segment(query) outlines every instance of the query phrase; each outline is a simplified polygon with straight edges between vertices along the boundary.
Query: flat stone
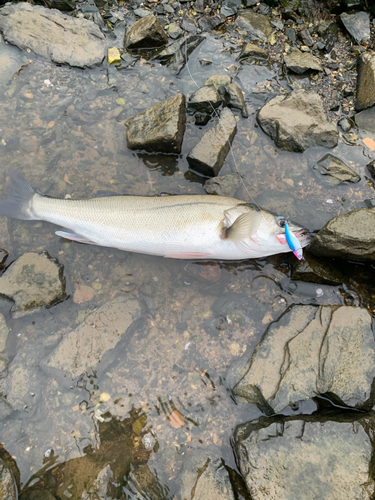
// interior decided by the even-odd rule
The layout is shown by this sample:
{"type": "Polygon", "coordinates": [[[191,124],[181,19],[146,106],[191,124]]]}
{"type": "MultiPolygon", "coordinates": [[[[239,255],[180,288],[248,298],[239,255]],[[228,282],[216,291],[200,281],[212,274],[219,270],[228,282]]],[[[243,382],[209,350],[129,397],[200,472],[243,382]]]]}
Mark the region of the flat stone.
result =
{"type": "Polygon", "coordinates": [[[283,150],[299,152],[302,152],[311,147],[320,146],[328,148],[334,148],[337,144],[339,135],[337,126],[328,122],[323,106],[321,97],[315,93],[309,93],[303,90],[298,90],[287,96],[277,96],[266,104],[260,111],[257,117],[257,121],[265,133],[269,135],[275,142],[276,146],[283,150]]]}
{"type": "Polygon", "coordinates": [[[272,28],[268,17],[264,15],[255,13],[251,11],[250,12],[240,13],[236,20],[237,25],[242,29],[246,30],[251,40],[261,40],[266,41],[272,32],[272,28]]]}
{"type": "Polygon", "coordinates": [[[154,58],[155,60],[159,60],[161,64],[166,64],[170,72],[175,75],[179,74],[186,64],[188,58],[191,54],[205,39],[203,36],[197,35],[190,35],[181,40],[174,42],[157,54],[154,58]]]}
{"type": "Polygon", "coordinates": [[[131,50],[136,49],[160,47],[168,43],[168,38],[158,19],[152,14],[151,14],[141,19],[132,25],[126,32],[124,42],[124,48],[131,50]]]}
{"type": "Polygon", "coordinates": [[[360,181],[360,176],[353,170],[349,167],[340,159],[328,153],[322,158],[313,166],[314,172],[318,178],[330,184],[339,184],[347,182],[355,183],[360,181]]]}
{"type": "Polygon", "coordinates": [[[372,107],[365,109],[354,115],[354,119],[358,128],[363,130],[367,132],[374,133],[375,135],[375,106],[372,106],[372,107]]]}
{"type": "Polygon", "coordinates": [[[41,362],[41,367],[60,381],[64,378],[68,377],[67,383],[90,369],[94,369],[101,361],[105,353],[112,349],[114,349],[133,321],[140,317],[141,310],[139,300],[122,296],[107,303],[91,314],[74,330],[65,335],[62,340],[51,354],[41,362]]]}
{"type": "Polygon", "coordinates": [[[228,17],[235,15],[239,10],[241,7],[241,0],[225,0],[222,4],[221,9],[220,11],[223,16],[228,17]]]}
{"type": "Polygon", "coordinates": [[[245,59],[250,59],[251,61],[256,60],[268,60],[269,54],[268,50],[259,47],[253,43],[245,43],[242,47],[242,49],[240,55],[236,59],[241,61],[245,59]]]}
{"type": "Polygon", "coordinates": [[[17,4],[7,5],[0,10],[0,28],[5,40],[23,50],[30,49],[35,53],[58,64],[66,64],[77,67],[90,67],[101,63],[106,56],[105,38],[98,26],[91,21],[81,18],[75,18],[65,15],[58,11],[22,2],[17,4]]]}
{"type": "Polygon", "coordinates": [[[366,52],[357,58],[357,85],[356,92],[355,109],[358,111],[371,107],[375,104],[375,53],[366,52]]]}
{"type": "Polygon", "coordinates": [[[160,152],[176,154],[180,154],[184,134],[186,125],[185,102],[185,96],[182,94],[176,94],[175,96],[152,107],[147,109],[134,117],[125,122],[126,129],[126,139],[128,148],[135,150],[144,150],[148,152],[160,152]]]}
{"type": "Polygon", "coordinates": [[[169,25],[168,32],[169,37],[175,40],[176,40],[182,36],[184,32],[183,31],[177,23],[172,23],[169,25]]]}
{"type": "Polygon", "coordinates": [[[276,414],[288,406],[311,398],[318,394],[330,393],[349,406],[360,408],[371,408],[374,403],[371,388],[375,378],[375,341],[372,329],[372,320],[368,311],[357,307],[341,306],[325,306],[319,307],[298,305],[291,308],[274,323],[272,323],[256,348],[250,361],[248,371],[234,388],[234,394],[259,405],[263,411],[267,407],[276,414]]]}
{"type": "Polygon", "coordinates": [[[236,190],[241,182],[240,176],[236,173],[235,173],[214,177],[207,180],[203,186],[207,194],[211,194],[220,196],[224,196],[233,197],[236,190]]]}
{"type": "Polygon", "coordinates": [[[232,81],[232,77],[229,75],[223,75],[217,74],[219,75],[213,75],[205,80],[205,85],[212,85],[217,89],[222,85],[229,85],[232,81]]]}
{"type": "Polygon", "coordinates": [[[145,18],[151,15],[150,10],[140,7],[134,10],[135,17],[136,16],[141,18],[145,18]]]}
{"type": "Polygon", "coordinates": [[[340,284],[344,282],[344,276],[333,264],[331,260],[327,260],[316,257],[310,253],[305,252],[302,260],[293,259],[291,276],[292,280],[308,282],[319,284],[336,285],[340,284]]]}
{"type": "Polygon", "coordinates": [[[246,65],[248,64],[242,66],[237,75],[242,87],[247,94],[253,94],[254,90],[258,90],[257,84],[265,81],[270,80],[275,77],[275,73],[267,68],[266,66],[254,65],[246,65]]]}
{"type": "Polygon", "coordinates": [[[236,120],[231,111],[226,107],[221,114],[220,120],[209,130],[205,133],[199,142],[188,155],[187,158],[190,168],[204,175],[212,177],[217,176],[223,165],[230,148],[230,146],[237,131],[237,127],[236,120]]]}
{"type": "Polygon", "coordinates": [[[363,42],[369,42],[371,37],[370,28],[370,17],[368,13],[362,11],[351,14],[345,12],[340,15],[340,19],[348,32],[354,41],[359,45],[363,42]]]}
{"type": "Polygon", "coordinates": [[[40,254],[34,253],[25,253],[15,261],[11,265],[0,278],[0,294],[14,300],[15,303],[10,312],[15,319],[35,312],[44,307],[50,307],[66,298],[65,285],[65,279],[63,275],[63,270],[64,266],[58,263],[56,259],[52,259],[46,252],[40,254]]]}
{"type": "Polygon", "coordinates": [[[224,86],[220,86],[218,90],[225,107],[226,106],[232,109],[239,109],[243,118],[248,118],[248,113],[247,108],[242,90],[234,83],[224,86]]]}
{"type": "Polygon", "coordinates": [[[222,102],[221,97],[219,93],[213,85],[205,85],[193,93],[190,97],[188,103],[188,109],[211,114],[215,109],[219,107],[222,102]]]}
{"type": "Polygon", "coordinates": [[[309,70],[322,71],[323,69],[321,65],[320,60],[316,57],[309,53],[301,53],[296,51],[291,53],[288,55],[284,56],[284,61],[287,68],[297,74],[302,74],[309,70]]]}
{"type": "Polygon", "coordinates": [[[363,208],[333,218],[317,233],[310,246],[310,250],[318,256],[335,257],[357,261],[370,261],[375,260],[375,237],[373,229],[375,222],[375,209],[363,208]]]}

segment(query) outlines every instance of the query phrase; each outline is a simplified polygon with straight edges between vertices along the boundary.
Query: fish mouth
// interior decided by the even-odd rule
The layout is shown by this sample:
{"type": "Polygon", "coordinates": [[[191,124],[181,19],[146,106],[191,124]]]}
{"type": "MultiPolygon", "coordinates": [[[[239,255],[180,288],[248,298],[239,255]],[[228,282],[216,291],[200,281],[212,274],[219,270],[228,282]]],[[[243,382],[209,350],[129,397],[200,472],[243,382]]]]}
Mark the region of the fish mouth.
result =
{"type": "Polygon", "coordinates": [[[297,237],[301,244],[302,244],[305,246],[311,242],[313,238],[313,237],[306,228],[302,228],[294,232],[295,236],[297,237]]]}

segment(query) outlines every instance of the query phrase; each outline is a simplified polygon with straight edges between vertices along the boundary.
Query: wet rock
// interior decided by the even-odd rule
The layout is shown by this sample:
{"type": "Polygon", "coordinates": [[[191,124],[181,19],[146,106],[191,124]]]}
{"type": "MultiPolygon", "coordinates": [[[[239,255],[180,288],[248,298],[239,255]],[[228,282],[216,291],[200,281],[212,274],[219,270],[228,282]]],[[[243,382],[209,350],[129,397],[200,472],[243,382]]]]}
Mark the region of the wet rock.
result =
{"type": "Polygon", "coordinates": [[[362,208],[334,218],[333,218],[320,230],[313,240],[310,246],[310,250],[315,254],[319,256],[334,257],[359,261],[369,261],[375,259],[375,239],[373,230],[375,222],[375,209],[362,208]]]}
{"type": "Polygon", "coordinates": [[[368,132],[375,133],[375,106],[365,109],[354,116],[354,117],[356,124],[359,128],[368,132]]]}
{"type": "Polygon", "coordinates": [[[304,45],[308,47],[312,47],[314,45],[314,41],[311,35],[307,29],[302,29],[298,34],[299,37],[304,45]]]}
{"type": "Polygon", "coordinates": [[[195,121],[195,125],[199,126],[203,126],[207,125],[207,124],[211,118],[211,115],[207,113],[203,113],[197,112],[194,116],[195,121]]]}
{"type": "Polygon", "coordinates": [[[113,478],[113,473],[109,464],[100,471],[97,477],[94,481],[89,491],[85,491],[82,493],[81,500],[106,500],[107,498],[108,488],[109,484],[113,478]]]}
{"type": "Polygon", "coordinates": [[[180,153],[186,124],[185,105],[185,96],[182,94],[176,94],[175,96],[152,107],[147,109],[124,123],[127,127],[126,134],[127,145],[129,149],[138,150],[144,150],[148,152],[160,152],[178,154],[180,153]]]}
{"type": "Polygon", "coordinates": [[[375,179],[375,160],[371,161],[371,162],[367,164],[367,167],[373,179],[375,179]]]}
{"type": "Polygon", "coordinates": [[[330,154],[327,154],[317,162],[313,167],[315,175],[320,179],[330,184],[340,184],[346,182],[351,182],[355,183],[360,181],[360,176],[343,162],[342,160],[330,154]]]}
{"type": "Polygon", "coordinates": [[[155,16],[153,14],[141,19],[135,23],[126,31],[124,43],[124,47],[130,50],[142,48],[151,48],[160,47],[168,43],[168,38],[164,30],[155,16]]]}
{"type": "Polygon", "coordinates": [[[4,398],[0,396],[0,422],[6,419],[13,411],[13,409],[9,404],[4,398]]]}
{"type": "Polygon", "coordinates": [[[267,50],[260,47],[252,43],[245,43],[242,47],[241,52],[237,59],[242,62],[247,61],[251,63],[254,61],[261,61],[268,60],[269,54],[267,50]]]}
{"type": "Polygon", "coordinates": [[[273,499],[284,500],[297,499],[301,500],[322,499],[338,500],[347,499],[370,499],[375,487],[369,463],[372,459],[372,433],[373,421],[356,414],[347,419],[341,417],[332,420],[327,417],[321,419],[309,417],[301,418],[297,417],[264,419],[258,424],[247,423],[237,427],[235,434],[235,445],[240,469],[252,498],[259,500],[268,500],[273,499]]]}
{"type": "Polygon", "coordinates": [[[222,176],[214,177],[205,181],[204,188],[207,194],[211,194],[215,195],[232,197],[241,182],[240,176],[236,173],[233,173],[222,176]]]}
{"type": "Polygon", "coordinates": [[[135,299],[126,297],[119,297],[105,304],[86,318],[76,329],[65,335],[60,343],[50,355],[41,362],[41,367],[60,381],[67,377],[67,383],[88,370],[93,369],[102,361],[105,353],[115,347],[134,320],[140,317],[141,310],[139,301],[135,299]]]}
{"type": "Polygon", "coordinates": [[[53,259],[45,252],[40,254],[34,253],[26,253],[13,262],[0,279],[0,294],[12,299],[15,303],[11,309],[11,313],[14,318],[18,318],[33,313],[43,307],[50,307],[66,298],[65,287],[65,279],[63,275],[63,266],[53,259]]]}
{"type": "Polygon", "coordinates": [[[169,37],[175,40],[176,40],[182,36],[184,32],[183,31],[177,23],[172,23],[169,25],[168,32],[169,37]]]}
{"type": "Polygon", "coordinates": [[[329,53],[332,50],[334,45],[338,39],[338,27],[336,23],[332,21],[325,21],[318,26],[316,31],[321,38],[320,42],[318,42],[322,44],[322,48],[318,47],[320,50],[325,49],[325,51],[329,53]]]}
{"type": "Polygon", "coordinates": [[[194,19],[185,16],[182,21],[182,23],[181,25],[183,30],[189,33],[194,35],[197,33],[197,29],[195,24],[194,19]]]}
{"type": "Polygon", "coordinates": [[[3,249],[0,249],[0,270],[4,268],[5,266],[6,261],[9,255],[7,251],[3,249]]]}
{"type": "Polygon", "coordinates": [[[208,32],[216,29],[220,26],[226,21],[226,16],[221,13],[222,14],[209,15],[205,15],[201,17],[198,21],[198,26],[202,29],[200,30],[206,31],[208,32]]]}
{"type": "Polygon", "coordinates": [[[368,13],[362,11],[350,14],[345,12],[340,15],[340,18],[343,24],[350,35],[355,42],[360,45],[363,42],[370,42],[370,17],[368,13]]]}
{"type": "Polygon", "coordinates": [[[366,52],[357,58],[357,74],[358,72],[357,81],[355,108],[358,112],[375,104],[375,53],[366,52]]]}
{"type": "Polygon", "coordinates": [[[322,71],[323,69],[321,65],[320,60],[316,57],[309,53],[303,53],[295,51],[290,53],[289,55],[284,56],[284,61],[287,68],[297,74],[302,74],[309,70],[322,71]]]}
{"type": "Polygon", "coordinates": [[[74,0],[44,0],[45,5],[50,9],[57,9],[61,11],[71,11],[76,9],[76,4],[74,0]]]}
{"type": "Polygon", "coordinates": [[[190,168],[206,176],[217,176],[223,165],[230,148],[230,146],[237,131],[237,127],[236,120],[231,111],[226,107],[222,112],[219,121],[209,130],[205,133],[199,142],[188,155],[187,158],[190,168]]]}
{"type": "Polygon", "coordinates": [[[63,14],[56,10],[52,10],[39,6],[33,6],[27,2],[4,6],[0,11],[0,29],[3,33],[4,39],[22,49],[29,49],[39,55],[56,63],[79,67],[90,67],[100,63],[104,60],[106,52],[104,37],[99,28],[91,21],[81,18],[74,18],[63,14]]]}
{"type": "Polygon", "coordinates": [[[296,33],[294,29],[290,27],[287,27],[285,30],[285,34],[288,38],[290,42],[296,42],[296,33]]]}
{"type": "Polygon", "coordinates": [[[353,123],[348,118],[344,117],[345,118],[340,119],[338,123],[338,124],[343,132],[346,133],[350,131],[353,125],[353,123]]]}
{"type": "Polygon", "coordinates": [[[214,87],[218,89],[221,85],[229,85],[232,81],[232,77],[228,75],[212,75],[212,76],[205,80],[205,85],[214,85],[214,87]]]}
{"type": "Polygon", "coordinates": [[[166,64],[170,72],[175,75],[178,75],[185,65],[187,61],[187,57],[200,45],[205,38],[199,35],[190,35],[181,40],[176,41],[163,50],[153,58],[159,60],[162,64],[166,64]]]}
{"type": "Polygon", "coordinates": [[[275,74],[265,66],[255,65],[245,65],[241,67],[241,68],[237,76],[241,83],[242,88],[244,89],[247,94],[252,94],[255,88],[258,92],[257,84],[265,81],[274,79],[275,74]]]}
{"type": "Polygon", "coordinates": [[[228,17],[235,15],[239,10],[241,7],[241,0],[224,0],[220,11],[223,16],[228,17]]]}
{"type": "Polygon", "coordinates": [[[260,111],[257,117],[257,121],[265,133],[271,136],[275,143],[280,149],[289,151],[302,152],[311,147],[320,146],[328,148],[332,148],[338,144],[338,130],[336,125],[329,123],[325,114],[321,97],[315,93],[309,93],[303,90],[298,90],[287,96],[277,96],[265,105],[260,111]]]}
{"type": "Polygon", "coordinates": [[[259,40],[266,41],[272,32],[272,28],[269,21],[268,17],[251,11],[249,12],[241,13],[237,18],[236,22],[238,26],[246,31],[251,40],[259,40]]]}
{"type": "Polygon", "coordinates": [[[225,107],[226,106],[232,109],[239,109],[243,118],[248,118],[248,113],[247,108],[242,91],[236,84],[232,83],[225,86],[220,86],[218,90],[225,107]]]}
{"type": "Polygon", "coordinates": [[[188,103],[188,109],[210,114],[217,108],[219,107],[222,102],[221,97],[219,93],[213,85],[205,86],[200,88],[190,96],[188,103]]]}
{"type": "Polygon", "coordinates": [[[303,260],[292,259],[292,271],[291,276],[292,280],[296,280],[320,284],[335,285],[343,283],[344,277],[340,270],[339,270],[333,265],[331,260],[325,260],[321,258],[318,259],[311,254],[305,252],[303,260]]]}
{"type": "Polygon", "coordinates": [[[0,352],[3,352],[5,349],[7,339],[9,334],[9,330],[4,316],[0,312],[0,352]]]}
{"type": "Polygon", "coordinates": [[[259,404],[260,408],[276,413],[288,406],[311,398],[318,394],[330,393],[349,406],[361,408],[369,408],[374,404],[371,389],[375,376],[375,342],[373,333],[371,316],[366,309],[346,306],[323,306],[318,308],[314,306],[293,306],[274,323],[272,323],[256,348],[250,361],[248,371],[234,388],[234,394],[244,398],[250,402],[259,404]]]}
{"type": "Polygon", "coordinates": [[[0,458],[0,498],[7,500],[17,500],[18,496],[16,483],[13,475],[11,471],[4,462],[0,458]]]}
{"type": "Polygon", "coordinates": [[[146,17],[150,16],[150,10],[143,8],[142,9],[141,7],[134,10],[134,14],[138,17],[142,18],[146,18],[146,17]]]}

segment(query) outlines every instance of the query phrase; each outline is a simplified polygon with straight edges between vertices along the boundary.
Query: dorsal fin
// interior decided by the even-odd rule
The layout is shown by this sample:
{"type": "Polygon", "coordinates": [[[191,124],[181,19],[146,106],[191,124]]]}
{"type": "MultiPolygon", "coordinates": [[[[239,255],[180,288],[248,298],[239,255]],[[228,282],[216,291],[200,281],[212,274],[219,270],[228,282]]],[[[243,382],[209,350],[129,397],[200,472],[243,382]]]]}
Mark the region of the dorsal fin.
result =
{"type": "Polygon", "coordinates": [[[241,215],[240,215],[230,227],[226,230],[225,239],[232,241],[239,241],[244,239],[249,238],[257,232],[261,219],[260,213],[256,211],[250,211],[246,213],[241,215]]]}

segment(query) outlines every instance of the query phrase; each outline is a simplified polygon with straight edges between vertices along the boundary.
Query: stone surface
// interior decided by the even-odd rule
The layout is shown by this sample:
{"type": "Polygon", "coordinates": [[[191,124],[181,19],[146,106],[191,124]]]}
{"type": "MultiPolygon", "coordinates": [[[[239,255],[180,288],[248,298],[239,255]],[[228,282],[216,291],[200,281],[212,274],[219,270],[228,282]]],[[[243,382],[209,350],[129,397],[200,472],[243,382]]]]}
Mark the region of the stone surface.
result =
{"type": "Polygon", "coordinates": [[[205,181],[204,188],[207,194],[211,194],[216,195],[233,197],[235,192],[239,185],[241,181],[240,177],[237,173],[233,173],[222,176],[214,177],[205,181]]]}
{"type": "Polygon", "coordinates": [[[311,253],[304,252],[304,259],[301,260],[293,259],[291,276],[292,280],[297,280],[306,282],[310,282],[318,284],[336,285],[344,282],[344,275],[333,265],[332,261],[314,257],[311,253]]]}
{"type": "Polygon", "coordinates": [[[356,124],[359,128],[363,130],[371,133],[375,133],[375,106],[371,107],[363,110],[356,114],[354,117],[356,124]]]}
{"type": "Polygon", "coordinates": [[[0,498],[3,500],[17,500],[18,496],[17,489],[14,477],[11,471],[4,462],[0,458],[0,498]]]}
{"type": "Polygon", "coordinates": [[[320,230],[311,243],[310,248],[313,253],[319,256],[336,257],[358,261],[366,261],[375,260],[375,236],[373,230],[375,222],[375,209],[361,208],[344,215],[333,218],[320,230]]]}
{"type": "Polygon", "coordinates": [[[368,13],[361,11],[362,12],[350,13],[345,12],[340,15],[340,19],[348,32],[356,43],[360,45],[363,42],[369,42],[371,34],[370,31],[370,17],[368,13]]]}
{"type": "Polygon", "coordinates": [[[302,152],[311,147],[318,146],[329,148],[336,146],[338,142],[338,131],[337,126],[328,122],[323,106],[321,97],[315,93],[309,93],[303,90],[298,90],[287,96],[277,96],[266,104],[260,111],[257,117],[258,122],[265,133],[271,136],[275,143],[280,149],[289,151],[302,152]]]}
{"type": "Polygon", "coordinates": [[[128,120],[125,124],[127,128],[126,135],[127,145],[129,149],[138,150],[144,150],[148,152],[160,152],[178,154],[180,153],[186,124],[185,103],[185,96],[182,94],[176,94],[175,96],[152,107],[147,109],[134,117],[128,120]]]}
{"type": "Polygon", "coordinates": [[[79,67],[90,67],[100,63],[104,60],[106,53],[104,37],[98,26],[89,20],[67,16],[56,10],[52,10],[39,6],[32,6],[30,3],[22,3],[7,5],[0,10],[0,30],[7,41],[23,50],[29,49],[39,55],[56,63],[79,67]]]}
{"type": "Polygon", "coordinates": [[[166,64],[170,72],[175,75],[178,75],[185,65],[189,56],[202,42],[205,38],[199,35],[190,35],[180,40],[174,42],[155,56],[154,59],[159,60],[162,64],[166,64]]]}
{"type": "Polygon", "coordinates": [[[236,120],[231,111],[226,107],[222,112],[219,121],[210,129],[205,133],[199,142],[188,155],[187,158],[190,168],[206,176],[216,176],[220,172],[230,148],[230,146],[237,131],[237,127],[236,120]]]}
{"type": "Polygon", "coordinates": [[[201,17],[198,21],[198,26],[204,31],[211,31],[216,29],[223,24],[226,20],[226,19],[225,15],[221,14],[216,14],[214,15],[205,15],[201,17]]]}
{"type": "Polygon", "coordinates": [[[315,175],[320,179],[330,184],[340,184],[346,182],[350,182],[355,183],[360,181],[360,176],[353,170],[345,164],[342,160],[337,157],[328,153],[316,163],[313,167],[315,175]]]}
{"type": "Polygon", "coordinates": [[[243,93],[237,84],[232,83],[225,86],[220,86],[218,90],[225,107],[226,106],[232,109],[239,109],[243,118],[247,118],[248,114],[247,107],[245,102],[243,93]]]}
{"type": "Polygon", "coordinates": [[[321,65],[320,60],[316,57],[309,53],[303,53],[295,51],[290,53],[289,55],[284,56],[284,61],[287,68],[297,74],[302,74],[309,70],[322,71],[323,69],[321,65]]]}
{"type": "Polygon", "coordinates": [[[222,75],[218,74],[220,75],[213,75],[205,80],[205,85],[212,85],[216,88],[218,89],[221,85],[229,85],[232,81],[232,77],[228,75],[222,75]]]}
{"type": "Polygon", "coordinates": [[[3,352],[5,349],[6,343],[9,333],[9,331],[4,315],[0,313],[0,352],[3,352]]]}
{"type": "Polygon", "coordinates": [[[133,321],[140,317],[141,310],[139,301],[133,298],[119,297],[105,304],[96,311],[90,314],[77,328],[66,335],[51,354],[41,362],[41,367],[60,381],[67,377],[67,383],[87,371],[96,367],[107,351],[114,349],[133,321]]]}
{"type": "Polygon", "coordinates": [[[265,81],[274,78],[275,74],[273,71],[269,70],[267,66],[253,65],[246,65],[248,64],[242,66],[237,75],[238,78],[241,83],[241,86],[247,94],[251,94],[255,91],[258,91],[259,88],[257,84],[265,81]]]}
{"type": "Polygon", "coordinates": [[[372,434],[373,422],[365,417],[359,420],[357,415],[350,419],[331,420],[326,417],[315,421],[310,417],[263,420],[260,425],[244,424],[236,428],[235,445],[240,469],[252,498],[258,500],[340,500],[347,499],[370,500],[373,496],[375,490],[371,464],[372,458],[372,434]]]}
{"type": "Polygon", "coordinates": [[[169,37],[175,40],[176,40],[182,36],[184,32],[183,31],[177,23],[172,23],[169,25],[168,32],[169,37]]]}
{"type": "Polygon", "coordinates": [[[245,43],[242,47],[241,52],[237,59],[241,61],[247,60],[250,62],[257,60],[267,60],[269,56],[268,50],[262,48],[253,43],[245,43]]]}
{"type": "Polygon", "coordinates": [[[345,306],[303,306],[295,305],[287,310],[276,322],[271,324],[252,355],[247,372],[234,388],[234,394],[257,404],[263,409],[276,413],[288,406],[311,398],[318,394],[330,393],[347,405],[360,408],[371,408],[374,403],[371,391],[375,376],[375,344],[371,317],[367,309],[345,306]]]}
{"type": "Polygon", "coordinates": [[[239,14],[236,20],[237,25],[242,29],[246,30],[251,40],[259,40],[266,41],[272,32],[272,28],[269,20],[267,16],[250,11],[239,14]]]}
{"type": "Polygon", "coordinates": [[[369,171],[372,178],[375,179],[375,160],[371,161],[371,162],[367,164],[367,167],[369,171]]]}
{"type": "Polygon", "coordinates": [[[132,25],[126,32],[124,42],[124,47],[129,50],[160,47],[168,43],[168,38],[164,30],[161,26],[159,21],[154,15],[150,14],[149,16],[141,19],[132,25]]]}
{"type": "Polygon", "coordinates": [[[375,103],[375,53],[366,52],[357,58],[357,74],[358,72],[357,80],[355,110],[360,111],[374,105],[375,103]]]}
{"type": "Polygon", "coordinates": [[[239,10],[241,7],[241,0],[225,0],[222,4],[221,9],[220,11],[223,16],[228,17],[235,15],[239,10]]]}
{"type": "Polygon", "coordinates": [[[213,85],[205,86],[200,88],[191,95],[188,102],[188,109],[211,114],[215,109],[219,107],[222,102],[221,97],[219,93],[213,85]]]}
{"type": "Polygon", "coordinates": [[[26,253],[13,262],[0,279],[0,294],[12,299],[15,303],[11,309],[11,313],[14,318],[18,318],[28,314],[33,313],[43,307],[50,307],[66,298],[65,287],[65,279],[63,275],[63,265],[58,264],[56,260],[51,258],[46,252],[40,254],[34,253],[26,253]]]}

